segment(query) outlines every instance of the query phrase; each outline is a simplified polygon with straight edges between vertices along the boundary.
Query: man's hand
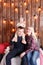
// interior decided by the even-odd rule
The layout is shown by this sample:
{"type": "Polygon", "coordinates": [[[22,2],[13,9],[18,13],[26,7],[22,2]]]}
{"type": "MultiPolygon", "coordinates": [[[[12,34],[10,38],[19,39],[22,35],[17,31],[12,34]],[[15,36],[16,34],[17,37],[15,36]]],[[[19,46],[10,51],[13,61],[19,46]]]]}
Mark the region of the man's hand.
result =
{"type": "Polygon", "coordinates": [[[25,52],[24,52],[20,54],[21,59],[25,54],[25,52]]]}

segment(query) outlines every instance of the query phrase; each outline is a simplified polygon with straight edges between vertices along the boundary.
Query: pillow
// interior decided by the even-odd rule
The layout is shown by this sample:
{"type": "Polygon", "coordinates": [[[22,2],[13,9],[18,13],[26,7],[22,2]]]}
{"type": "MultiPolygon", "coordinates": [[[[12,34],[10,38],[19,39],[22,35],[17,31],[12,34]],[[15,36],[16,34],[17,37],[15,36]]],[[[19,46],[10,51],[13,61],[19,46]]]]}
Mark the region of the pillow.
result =
{"type": "Polygon", "coordinates": [[[4,44],[0,44],[0,54],[3,54],[5,49],[5,48],[4,44]]]}

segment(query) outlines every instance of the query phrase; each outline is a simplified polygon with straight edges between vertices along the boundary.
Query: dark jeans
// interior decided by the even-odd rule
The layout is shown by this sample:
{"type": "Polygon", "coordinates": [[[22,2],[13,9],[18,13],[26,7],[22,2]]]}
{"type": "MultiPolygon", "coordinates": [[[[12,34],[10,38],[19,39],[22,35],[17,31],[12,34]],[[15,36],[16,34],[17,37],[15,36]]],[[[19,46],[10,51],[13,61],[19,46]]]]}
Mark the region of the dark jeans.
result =
{"type": "Polygon", "coordinates": [[[22,50],[20,49],[15,49],[17,48],[13,49],[14,50],[10,51],[6,57],[6,65],[11,65],[11,60],[12,58],[17,56],[21,54],[22,52],[22,50]]]}
{"type": "Polygon", "coordinates": [[[39,56],[39,51],[34,51],[32,52],[28,52],[27,56],[28,60],[28,65],[37,65],[36,61],[39,56]]]}
{"type": "Polygon", "coordinates": [[[27,55],[26,55],[22,58],[21,65],[27,65],[27,55]]]}

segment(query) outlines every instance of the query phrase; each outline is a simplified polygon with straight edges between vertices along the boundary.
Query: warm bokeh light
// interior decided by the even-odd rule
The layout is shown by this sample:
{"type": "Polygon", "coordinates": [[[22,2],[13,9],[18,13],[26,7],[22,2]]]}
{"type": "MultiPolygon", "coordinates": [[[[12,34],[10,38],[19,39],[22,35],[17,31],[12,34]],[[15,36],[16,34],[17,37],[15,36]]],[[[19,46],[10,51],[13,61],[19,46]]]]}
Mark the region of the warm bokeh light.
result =
{"type": "Polygon", "coordinates": [[[41,7],[39,7],[38,9],[39,13],[41,11],[41,7]]]}
{"type": "Polygon", "coordinates": [[[3,5],[6,6],[6,3],[4,1],[3,5]]]}
{"type": "Polygon", "coordinates": [[[15,11],[16,12],[18,13],[18,8],[16,6],[15,11]]]}
{"type": "Polygon", "coordinates": [[[6,24],[6,20],[3,20],[3,24],[6,24]]]}
{"type": "Polygon", "coordinates": [[[1,0],[0,0],[1,3],[3,1],[1,0]]]}
{"type": "Polygon", "coordinates": [[[36,0],[36,2],[39,2],[39,0],[36,0]]]}
{"type": "Polygon", "coordinates": [[[13,27],[12,32],[15,32],[15,29],[13,27]]]}
{"type": "Polygon", "coordinates": [[[11,6],[14,7],[14,3],[11,3],[11,6]]]}
{"type": "Polygon", "coordinates": [[[14,24],[12,20],[10,23],[12,26],[14,24]]]}
{"type": "Polygon", "coordinates": [[[34,15],[34,19],[37,19],[39,17],[36,15],[34,15]]]}
{"type": "Polygon", "coordinates": [[[30,10],[26,9],[26,13],[29,13],[29,11],[30,10]]]}
{"type": "Polygon", "coordinates": [[[27,4],[28,3],[24,2],[24,6],[27,6],[27,4]]]}

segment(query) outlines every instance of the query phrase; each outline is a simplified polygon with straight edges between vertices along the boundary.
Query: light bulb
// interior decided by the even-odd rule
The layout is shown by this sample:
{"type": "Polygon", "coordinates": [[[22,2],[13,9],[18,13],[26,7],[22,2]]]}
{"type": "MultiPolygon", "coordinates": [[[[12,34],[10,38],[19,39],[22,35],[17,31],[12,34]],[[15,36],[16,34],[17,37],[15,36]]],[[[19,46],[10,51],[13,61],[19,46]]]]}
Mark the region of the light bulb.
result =
{"type": "Polygon", "coordinates": [[[13,28],[12,31],[13,32],[16,30],[13,28]]]}
{"type": "Polygon", "coordinates": [[[41,11],[41,7],[39,7],[38,9],[39,13],[41,11]]]}
{"type": "Polygon", "coordinates": [[[11,3],[12,8],[14,5],[14,3],[11,3]]]}
{"type": "Polygon", "coordinates": [[[10,24],[13,25],[13,21],[11,21],[10,24]]]}
{"type": "Polygon", "coordinates": [[[18,8],[16,6],[15,11],[16,12],[18,12],[18,8]]]}
{"type": "Polygon", "coordinates": [[[39,0],[36,0],[37,3],[39,0]]]}
{"type": "Polygon", "coordinates": [[[6,6],[6,3],[4,1],[3,5],[6,6]]]}
{"type": "Polygon", "coordinates": [[[26,13],[29,13],[29,11],[30,10],[26,9],[26,13]]]}
{"type": "Polygon", "coordinates": [[[34,15],[34,19],[37,19],[39,17],[36,15],[34,15]]]}
{"type": "Polygon", "coordinates": [[[26,4],[28,3],[24,2],[24,6],[28,5],[26,4]]]}
{"type": "Polygon", "coordinates": [[[3,23],[6,24],[6,20],[3,20],[3,23]]]}

